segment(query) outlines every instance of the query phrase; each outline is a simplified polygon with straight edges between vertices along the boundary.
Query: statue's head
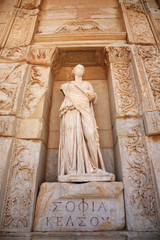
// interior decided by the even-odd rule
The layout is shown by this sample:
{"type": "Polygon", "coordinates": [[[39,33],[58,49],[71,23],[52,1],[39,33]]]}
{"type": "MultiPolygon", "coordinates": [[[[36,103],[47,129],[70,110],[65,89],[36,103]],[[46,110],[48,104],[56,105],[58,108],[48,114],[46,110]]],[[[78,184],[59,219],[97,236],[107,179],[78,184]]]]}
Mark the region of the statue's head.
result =
{"type": "Polygon", "coordinates": [[[84,66],[80,64],[79,64],[77,65],[76,65],[72,72],[73,75],[75,76],[82,77],[84,75],[85,69],[84,71],[84,66]]]}

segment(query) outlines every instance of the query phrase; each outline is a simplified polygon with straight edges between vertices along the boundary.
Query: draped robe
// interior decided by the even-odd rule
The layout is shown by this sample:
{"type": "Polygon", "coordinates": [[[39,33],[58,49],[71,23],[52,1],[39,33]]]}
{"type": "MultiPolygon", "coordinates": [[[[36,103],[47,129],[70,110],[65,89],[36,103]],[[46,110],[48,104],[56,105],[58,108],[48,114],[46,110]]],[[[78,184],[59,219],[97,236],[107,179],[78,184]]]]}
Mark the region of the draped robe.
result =
{"type": "Polygon", "coordinates": [[[60,108],[60,140],[58,162],[58,175],[88,174],[97,172],[99,170],[105,171],[104,165],[102,157],[100,150],[99,141],[99,137],[96,123],[94,115],[92,103],[96,100],[96,94],[93,90],[92,86],[89,82],[83,81],[72,81],[62,85],[61,88],[65,96],[64,100],[60,108]]]}

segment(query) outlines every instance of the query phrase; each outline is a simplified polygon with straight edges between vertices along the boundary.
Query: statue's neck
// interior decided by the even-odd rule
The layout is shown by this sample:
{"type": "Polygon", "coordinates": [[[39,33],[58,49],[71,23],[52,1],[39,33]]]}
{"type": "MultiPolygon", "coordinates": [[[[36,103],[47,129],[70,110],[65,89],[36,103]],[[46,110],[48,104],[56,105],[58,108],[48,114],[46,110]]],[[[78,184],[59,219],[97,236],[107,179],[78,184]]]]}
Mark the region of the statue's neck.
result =
{"type": "Polygon", "coordinates": [[[75,77],[75,81],[77,82],[81,82],[82,81],[82,77],[76,76],[75,77]]]}

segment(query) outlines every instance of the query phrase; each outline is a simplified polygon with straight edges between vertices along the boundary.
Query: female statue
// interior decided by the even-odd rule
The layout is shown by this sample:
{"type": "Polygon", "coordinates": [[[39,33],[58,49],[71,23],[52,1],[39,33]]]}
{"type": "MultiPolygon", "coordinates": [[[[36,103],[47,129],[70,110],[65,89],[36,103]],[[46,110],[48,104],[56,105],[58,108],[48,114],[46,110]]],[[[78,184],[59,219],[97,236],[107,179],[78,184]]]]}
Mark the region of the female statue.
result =
{"type": "Polygon", "coordinates": [[[114,174],[106,173],[102,157],[100,150],[99,141],[99,137],[92,104],[96,102],[97,97],[90,83],[86,81],[82,81],[82,77],[84,73],[84,67],[79,64],[74,68],[72,73],[75,75],[75,80],[64,84],[60,88],[64,94],[65,98],[60,108],[60,138],[58,166],[58,180],[61,182],[70,182],[93,181],[94,179],[97,181],[94,177],[99,175],[101,181],[104,180],[100,177],[104,176],[107,181],[114,181],[114,174]]]}

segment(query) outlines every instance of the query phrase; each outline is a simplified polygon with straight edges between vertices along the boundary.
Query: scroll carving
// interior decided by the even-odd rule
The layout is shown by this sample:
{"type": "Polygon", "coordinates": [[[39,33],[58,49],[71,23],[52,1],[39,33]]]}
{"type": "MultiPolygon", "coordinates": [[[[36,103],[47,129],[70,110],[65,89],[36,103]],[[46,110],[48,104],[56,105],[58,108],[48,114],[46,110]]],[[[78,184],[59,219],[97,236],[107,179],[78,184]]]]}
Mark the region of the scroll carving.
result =
{"type": "Polygon", "coordinates": [[[33,203],[33,194],[34,190],[33,185],[33,181],[34,173],[36,165],[36,156],[34,152],[37,144],[32,141],[22,140],[16,140],[14,144],[14,149],[12,154],[11,165],[8,180],[7,189],[4,206],[1,225],[3,226],[3,229],[17,228],[21,228],[21,231],[29,227],[30,221],[32,215],[31,211],[32,212],[31,208],[33,203]]]}
{"type": "Polygon", "coordinates": [[[77,21],[72,21],[68,22],[56,30],[56,33],[62,33],[79,32],[100,32],[98,31],[102,32],[103,30],[99,25],[99,24],[93,21],[81,20],[75,20],[77,21]]]}
{"type": "Polygon", "coordinates": [[[1,69],[0,74],[1,72],[0,87],[0,113],[3,114],[13,114],[16,112],[17,104],[17,100],[19,93],[20,88],[23,81],[23,78],[26,66],[24,63],[23,65],[17,64],[1,64],[1,69]]]}
{"type": "Polygon", "coordinates": [[[140,124],[137,124],[137,125],[131,128],[128,134],[128,138],[126,138],[125,145],[127,149],[128,155],[129,156],[127,162],[128,175],[128,179],[129,183],[132,188],[132,190],[129,196],[129,200],[132,207],[137,209],[140,216],[145,216],[153,225],[153,226],[157,227],[158,221],[157,211],[156,207],[156,203],[153,184],[151,173],[151,168],[149,160],[148,155],[145,139],[146,138],[142,137],[141,128],[140,124]]]}
{"type": "Polygon", "coordinates": [[[4,48],[0,50],[0,57],[8,59],[21,61],[21,60],[25,59],[27,55],[28,49],[27,47],[15,47],[13,48],[4,48]]]}
{"type": "Polygon", "coordinates": [[[40,3],[40,0],[22,0],[21,5],[20,3],[20,7],[28,10],[31,10],[36,8],[39,7],[40,3]]]}
{"type": "Polygon", "coordinates": [[[113,75],[115,83],[116,100],[117,106],[117,110],[120,115],[137,115],[138,113],[138,104],[136,90],[132,73],[130,63],[114,63],[112,64],[113,70],[113,75]]]}
{"type": "Polygon", "coordinates": [[[15,117],[13,116],[0,116],[0,136],[13,136],[14,134],[15,127],[16,121],[15,117]]]}
{"type": "Polygon", "coordinates": [[[128,20],[130,26],[128,26],[130,31],[131,31],[133,40],[130,35],[130,38],[132,42],[141,43],[146,43],[144,44],[150,43],[155,44],[155,41],[148,21],[145,12],[147,10],[143,10],[145,9],[143,5],[141,4],[136,3],[128,1],[125,1],[123,2],[125,7],[128,20]]]}
{"type": "Polygon", "coordinates": [[[143,62],[150,86],[153,96],[154,100],[157,110],[159,110],[160,108],[160,54],[156,46],[140,46],[138,51],[140,56],[141,56],[143,62]]]}
{"type": "Polygon", "coordinates": [[[22,9],[17,11],[17,14],[15,19],[10,33],[8,38],[6,46],[9,47],[17,47],[24,46],[28,45],[31,41],[37,16],[38,11],[39,11],[38,9],[30,10],[22,10],[22,9]]]}
{"type": "Polygon", "coordinates": [[[49,68],[41,67],[32,65],[30,69],[30,72],[25,89],[24,98],[22,108],[22,113],[21,111],[22,117],[26,118],[30,116],[35,110],[42,97],[46,91],[47,89],[48,80],[49,68]]]}
{"type": "Polygon", "coordinates": [[[110,60],[113,59],[117,59],[115,60],[122,59],[130,59],[130,48],[127,46],[115,46],[111,47],[107,47],[106,49],[106,53],[108,57],[109,55],[110,60]]]}

